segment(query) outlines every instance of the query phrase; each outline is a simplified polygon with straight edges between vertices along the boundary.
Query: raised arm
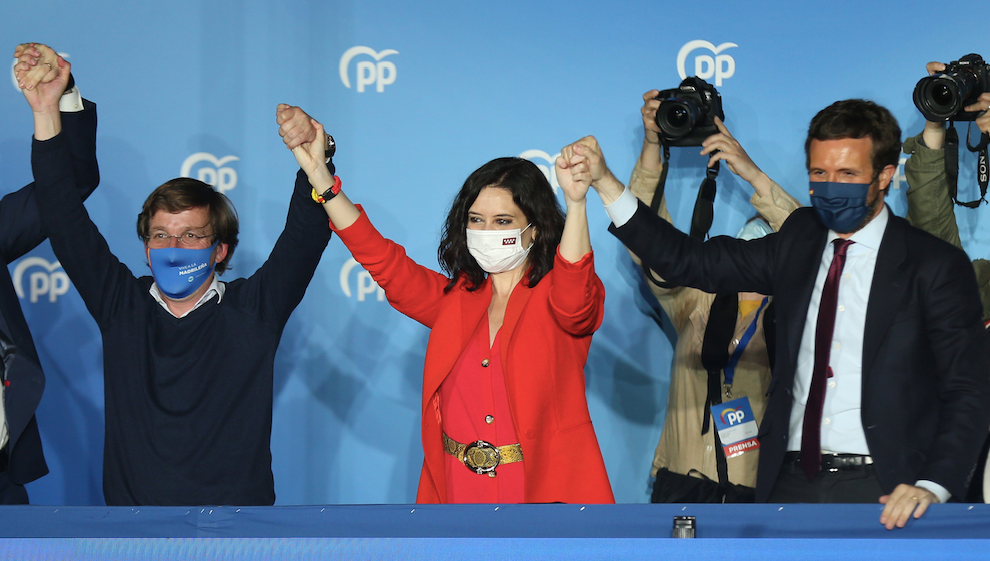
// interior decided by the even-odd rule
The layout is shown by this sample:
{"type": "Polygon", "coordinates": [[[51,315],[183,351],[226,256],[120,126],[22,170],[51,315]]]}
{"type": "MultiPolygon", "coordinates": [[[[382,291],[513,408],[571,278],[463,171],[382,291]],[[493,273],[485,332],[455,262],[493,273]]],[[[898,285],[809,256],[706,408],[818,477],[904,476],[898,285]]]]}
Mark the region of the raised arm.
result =
{"type": "MultiPolygon", "coordinates": [[[[905,174],[909,187],[907,191],[908,208],[906,217],[909,223],[930,233],[958,247],[962,247],[945,169],[945,157],[944,142],[946,134],[945,121],[926,121],[922,133],[906,140],[903,146],[903,152],[911,155],[905,163],[905,174]]],[[[945,70],[945,65],[938,62],[930,62],[926,66],[929,75],[945,70]]]]}
{"type": "MultiPolygon", "coordinates": [[[[42,44],[27,43],[18,46],[13,53],[17,61],[14,66],[15,78],[24,86],[23,93],[31,108],[35,123],[35,137],[51,138],[56,131],[65,138],[71,157],[71,165],[77,191],[85,198],[99,185],[99,171],[96,155],[96,140],[97,120],[95,104],[81,99],[77,90],[62,91],[66,82],[70,80],[70,66],[57,55],[54,50],[42,44]]],[[[12,262],[37,246],[46,236],[43,230],[35,201],[35,185],[30,185],[4,196],[0,206],[0,254],[6,263],[12,262]]]]}
{"type": "Polygon", "coordinates": [[[576,263],[591,251],[591,245],[586,210],[586,196],[592,181],[587,155],[594,153],[583,144],[585,143],[596,145],[594,137],[586,137],[576,142],[564,147],[556,161],[556,174],[565,199],[566,207],[566,215],[565,224],[559,248],[560,256],[571,263],[576,263]]]}
{"type": "MultiPolygon", "coordinates": [[[[312,187],[304,173],[300,171],[296,175],[283,229],[265,263],[242,286],[241,293],[246,300],[256,300],[261,306],[250,306],[260,311],[262,321],[282,326],[302,299],[310,283],[331,235],[324,212],[311,198],[312,187]]],[[[280,106],[276,119],[280,126],[279,132],[288,147],[314,141],[317,137],[308,117],[300,108],[280,106]]],[[[332,173],[333,163],[321,158],[320,165],[326,173],[332,173]]]]}
{"type": "MultiPolygon", "coordinates": [[[[328,137],[323,126],[314,119],[309,119],[319,141],[300,143],[295,142],[298,132],[284,127],[286,116],[290,111],[298,109],[281,103],[278,107],[278,118],[280,126],[280,133],[295,157],[300,167],[306,174],[314,190],[320,195],[334,188],[334,178],[325,165],[327,144],[322,140],[328,137]]],[[[331,198],[324,201],[323,207],[335,229],[339,230],[346,229],[358,219],[361,213],[341,190],[331,198]]]]}
{"type": "Polygon", "coordinates": [[[71,65],[46,46],[30,43],[19,45],[15,50],[14,56],[19,60],[14,67],[15,77],[32,110],[34,121],[34,138],[40,141],[45,141],[59,134],[62,129],[59,101],[66,88],[71,70],[71,65]]]}
{"type": "Polygon", "coordinates": [[[717,161],[724,161],[731,172],[743,179],[753,187],[754,193],[750,200],[753,206],[769,223],[774,231],[778,231],[791,212],[801,207],[800,203],[791,196],[758,167],[721,120],[716,117],[714,121],[720,132],[707,138],[703,143],[702,155],[710,155],[709,168],[717,161]]]}
{"type": "MultiPolygon", "coordinates": [[[[315,133],[315,141],[296,143],[294,133],[282,125],[280,132],[312,186],[313,193],[323,200],[322,207],[329,218],[333,229],[358,261],[384,290],[391,305],[400,312],[428,327],[432,327],[440,307],[435,304],[442,297],[449,278],[419,265],[409,258],[401,246],[384,238],[374,228],[363,211],[353,204],[335,182],[334,177],[324,164],[327,146],[324,126],[310,118],[309,123],[315,133]]],[[[279,105],[279,121],[281,126],[285,112],[296,108],[279,105]]]]}

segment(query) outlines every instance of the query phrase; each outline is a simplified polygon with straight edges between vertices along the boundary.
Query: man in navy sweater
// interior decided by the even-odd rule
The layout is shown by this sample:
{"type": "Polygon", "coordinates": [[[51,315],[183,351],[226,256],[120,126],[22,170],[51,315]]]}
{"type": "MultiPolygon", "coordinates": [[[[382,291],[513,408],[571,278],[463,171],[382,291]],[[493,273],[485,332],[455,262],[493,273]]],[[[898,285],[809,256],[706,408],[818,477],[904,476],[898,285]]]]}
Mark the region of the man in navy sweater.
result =
{"type": "MultiPolygon", "coordinates": [[[[136,225],[153,275],[137,278],[114,256],[84,207],[71,170],[70,152],[63,134],[36,119],[32,161],[38,193],[37,207],[55,253],[100,328],[103,338],[106,414],[103,491],[108,505],[273,505],[275,498],[270,449],[274,357],[285,323],[304,294],[331,234],[324,210],[310,198],[312,189],[304,173],[297,174],[285,227],[265,265],[248,278],[221,283],[216,276],[226,270],[237,243],[238,221],[229,200],[210,186],[189,178],[176,178],[157,188],[145,203],[136,225]]],[[[290,106],[279,110],[280,133],[289,146],[313,139],[308,115],[290,106]]]]}

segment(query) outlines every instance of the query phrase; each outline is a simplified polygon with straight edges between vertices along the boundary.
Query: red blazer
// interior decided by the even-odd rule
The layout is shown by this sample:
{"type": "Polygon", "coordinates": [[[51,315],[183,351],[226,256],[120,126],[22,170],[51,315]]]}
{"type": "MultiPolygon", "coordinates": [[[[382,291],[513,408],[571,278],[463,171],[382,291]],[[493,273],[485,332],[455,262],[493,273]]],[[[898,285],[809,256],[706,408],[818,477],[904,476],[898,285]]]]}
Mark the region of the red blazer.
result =
{"type": "MultiPolygon", "coordinates": [[[[512,292],[503,320],[501,354],[510,408],[524,457],[526,502],[613,503],[614,499],[587,406],[583,369],[594,331],[600,326],[604,311],[604,288],[594,271],[592,254],[573,265],[557,255],[553,269],[532,289],[522,282],[512,292]]],[[[445,276],[421,266],[406,256],[403,248],[379,234],[363,212],[357,222],[343,230],[333,229],[355,257],[381,286],[393,308],[431,329],[424,366],[422,410],[422,434],[424,460],[417,497],[419,503],[445,503],[444,455],[439,404],[439,388],[467,344],[475,328],[487,312],[492,294],[489,281],[473,292],[466,290],[462,279],[447,294],[443,290],[450,280],[445,276]]]]}

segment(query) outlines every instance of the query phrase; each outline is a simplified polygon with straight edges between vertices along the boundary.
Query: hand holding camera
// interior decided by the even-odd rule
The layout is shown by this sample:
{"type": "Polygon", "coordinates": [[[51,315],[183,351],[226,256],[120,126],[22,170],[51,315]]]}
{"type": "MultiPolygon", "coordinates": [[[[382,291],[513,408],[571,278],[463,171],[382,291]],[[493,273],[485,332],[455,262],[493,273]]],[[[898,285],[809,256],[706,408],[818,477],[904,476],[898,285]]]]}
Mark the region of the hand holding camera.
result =
{"type": "Polygon", "coordinates": [[[978,208],[985,200],[990,182],[988,148],[990,144],[990,119],[986,112],[990,105],[990,66],[978,54],[969,54],[947,64],[932,62],[926,66],[929,76],[922,78],[916,86],[913,95],[915,105],[927,120],[923,138],[929,148],[945,150],[945,167],[950,196],[956,204],[970,208],[978,208]],[[963,203],[957,199],[959,160],[959,135],[951,125],[946,131],[941,124],[945,122],[964,121],[975,122],[982,134],[980,140],[975,146],[970,143],[970,137],[968,128],[964,145],[972,152],[978,153],[977,178],[981,194],[980,199],[963,203]]]}
{"type": "Polygon", "coordinates": [[[990,102],[980,102],[981,95],[990,91],[990,64],[986,63],[980,55],[969,54],[947,64],[930,63],[926,66],[930,75],[921,79],[916,85],[913,95],[915,105],[928,121],[937,122],[949,120],[954,121],[976,121],[990,102]]]}
{"type": "Polygon", "coordinates": [[[714,87],[703,80],[695,77],[690,77],[683,80],[678,88],[660,91],[654,99],[661,101],[655,115],[655,122],[659,130],[662,143],[667,146],[700,146],[707,137],[720,132],[715,123],[716,118],[724,120],[721,97],[714,87]]]}
{"type": "Polygon", "coordinates": [[[770,194],[772,180],[752,160],[738,141],[733,137],[720,118],[714,117],[714,124],[719,132],[706,138],[702,143],[703,148],[701,155],[710,155],[708,167],[713,167],[717,161],[725,161],[730,171],[752,185],[758,194],[765,196],[770,194]]]}

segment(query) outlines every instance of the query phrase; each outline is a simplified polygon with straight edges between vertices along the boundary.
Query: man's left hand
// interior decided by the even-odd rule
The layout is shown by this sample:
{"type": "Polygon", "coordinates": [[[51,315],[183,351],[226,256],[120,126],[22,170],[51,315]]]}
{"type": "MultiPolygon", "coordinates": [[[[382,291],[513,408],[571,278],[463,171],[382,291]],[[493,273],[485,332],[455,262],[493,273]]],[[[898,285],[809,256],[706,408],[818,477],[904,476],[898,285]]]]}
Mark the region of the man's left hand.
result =
{"type": "Polygon", "coordinates": [[[313,142],[317,137],[316,127],[311,123],[311,119],[301,108],[279,103],[276,112],[276,119],[279,126],[279,133],[287,147],[292,150],[299,146],[313,142]]]}
{"type": "Polygon", "coordinates": [[[940,502],[937,496],[927,489],[906,484],[899,484],[891,494],[880,497],[880,503],[886,505],[880,517],[880,523],[890,530],[896,527],[903,528],[912,514],[915,519],[920,518],[931,504],[940,502]]]}

